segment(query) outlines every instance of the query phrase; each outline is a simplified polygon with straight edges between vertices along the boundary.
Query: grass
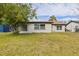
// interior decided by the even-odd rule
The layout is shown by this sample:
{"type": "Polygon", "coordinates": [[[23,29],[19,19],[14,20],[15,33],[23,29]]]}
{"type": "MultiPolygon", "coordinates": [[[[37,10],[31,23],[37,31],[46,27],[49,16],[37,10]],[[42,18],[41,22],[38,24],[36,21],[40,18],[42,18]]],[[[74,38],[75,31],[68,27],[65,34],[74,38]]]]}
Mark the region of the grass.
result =
{"type": "Polygon", "coordinates": [[[35,34],[37,33],[27,34],[20,34],[20,35],[9,33],[0,33],[0,56],[79,56],[79,33],[43,33],[35,34]]]}

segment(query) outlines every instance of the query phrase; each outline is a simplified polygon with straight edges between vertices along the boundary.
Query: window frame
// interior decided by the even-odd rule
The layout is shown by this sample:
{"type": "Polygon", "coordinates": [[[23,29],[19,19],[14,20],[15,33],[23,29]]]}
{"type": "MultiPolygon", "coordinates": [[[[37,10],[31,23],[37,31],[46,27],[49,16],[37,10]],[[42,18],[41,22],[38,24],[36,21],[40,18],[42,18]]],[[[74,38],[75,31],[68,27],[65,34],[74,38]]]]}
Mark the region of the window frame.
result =
{"type": "Polygon", "coordinates": [[[40,24],[34,24],[34,30],[39,30],[39,25],[40,24]],[[38,29],[36,28],[37,26],[38,28],[38,29]]]}
{"type": "Polygon", "coordinates": [[[40,30],[45,30],[45,24],[40,24],[40,30]]]}
{"type": "Polygon", "coordinates": [[[27,25],[22,25],[21,28],[22,26],[22,31],[27,31],[28,30],[27,25]]]}
{"type": "Polygon", "coordinates": [[[45,30],[45,24],[40,24],[36,23],[35,25],[34,23],[34,31],[35,30],[45,30]],[[43,29],[41,25],[44,25],[44,27],[43,29]],[[35,28],[36,27],[38,27],[38,29],[35,28]]]}
{"type": "Polygon", "coordinates": [[[57,25],[57,30],[62,30],[62,25],[57,25]]]}

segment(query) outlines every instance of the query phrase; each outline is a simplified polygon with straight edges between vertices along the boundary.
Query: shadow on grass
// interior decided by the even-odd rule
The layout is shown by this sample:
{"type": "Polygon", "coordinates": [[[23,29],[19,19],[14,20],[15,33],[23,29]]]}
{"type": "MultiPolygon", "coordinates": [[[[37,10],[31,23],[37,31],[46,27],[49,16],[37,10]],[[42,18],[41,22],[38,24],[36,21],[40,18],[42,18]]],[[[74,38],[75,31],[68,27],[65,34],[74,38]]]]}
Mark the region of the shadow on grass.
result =
{"type": "Polygon", "coordinates": [[[51,33],[22,33],[20,34],[20,33],[14,33],[14,32],[5,32],[5,33],[0,33],[0,34],[3,34],[5,36],[6,35],[6,36],[29,36],[29,35],[32,36],[33,35],[33,36],[40,35],[40,36],[44,34],[45,36],[46,34],[55,35],[57,34],[57,35],[72,35],[73,34],[73,35],[77,35],[79,32],[77,33],[75,32],[73,33],[72,32],[70,33],[70,32],[51,32],[51,33]],[[72,34],[71,34],[72,33],[72,34]]]}

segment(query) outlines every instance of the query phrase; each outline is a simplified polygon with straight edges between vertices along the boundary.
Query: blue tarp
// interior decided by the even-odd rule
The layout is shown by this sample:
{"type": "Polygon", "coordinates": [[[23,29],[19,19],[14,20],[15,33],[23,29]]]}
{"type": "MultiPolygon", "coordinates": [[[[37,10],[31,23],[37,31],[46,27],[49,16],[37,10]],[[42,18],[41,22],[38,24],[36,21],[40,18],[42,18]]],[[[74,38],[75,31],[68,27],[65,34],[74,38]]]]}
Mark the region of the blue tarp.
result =
{"type": "Polygon", "coordinates": [[[0,25],[0,32],[9,32],[9,26],[7,25],[0,25]]]}
{"type": "Polygon", "coordinates": [[[0,32],[3,32],[4,31],[3,26],[4,25],[0,25],[0,32]]]}

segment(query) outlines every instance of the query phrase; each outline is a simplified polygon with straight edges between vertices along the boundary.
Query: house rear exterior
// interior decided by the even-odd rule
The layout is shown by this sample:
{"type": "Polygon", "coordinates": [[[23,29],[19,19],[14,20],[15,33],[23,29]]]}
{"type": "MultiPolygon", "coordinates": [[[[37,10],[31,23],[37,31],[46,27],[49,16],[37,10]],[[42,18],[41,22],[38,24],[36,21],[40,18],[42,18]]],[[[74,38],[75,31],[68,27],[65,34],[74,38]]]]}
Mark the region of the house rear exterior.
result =
{"type": "Polygon", "coordinates": [[[51,22],[52,21],[31,21],[30,23],[29,21],[26,25],[22,26],[19,26],[18,31],[19,29],[19,33],[39,33],[43,32],[44,33],[57,32],[65,32],[65,24],[59,23],[59,24],[51,22]]]}
{"type": "MultiPolygon", "coordinates": [[[[61,21],[53,21],[55,22],[49,21],[30,21],[25,24],[23,25],[20,25],[18,28],[19,33],[39,33],[43,32],[44,33],[57,32],[79,32],[79,21],[71,21],[67,23],[65,23],[61,21]]],[[[10,28],[9,25],[1,25],[0,23],[0,32],[10,32],[10,28]]]]}

